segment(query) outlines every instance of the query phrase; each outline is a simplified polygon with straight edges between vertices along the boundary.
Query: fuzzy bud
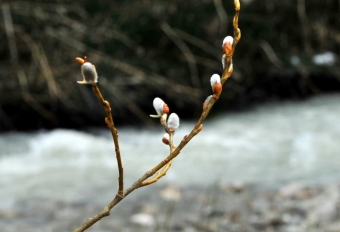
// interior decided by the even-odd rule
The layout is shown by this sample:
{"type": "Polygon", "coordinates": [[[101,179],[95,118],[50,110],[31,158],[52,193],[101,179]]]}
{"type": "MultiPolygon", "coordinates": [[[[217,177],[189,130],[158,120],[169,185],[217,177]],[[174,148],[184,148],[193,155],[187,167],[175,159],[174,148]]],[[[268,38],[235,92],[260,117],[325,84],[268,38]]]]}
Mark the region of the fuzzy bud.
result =
{"type": "Polygon", "coordinates": [[[95,66],[91,63],[90,62],[86,62],[81,65],[81,73],[83,77],[83,80],[81,81],[77,81],[77,83],[82,84],[90,84],[97,83],[98,81],[98,77],[95,66]]]}
{"type": "Polygon", "coordinates": [[[234,41],[233,37],[229,36],[227,36],[223,41],[222,47],[222,51],[228,56],[230,56],[232,53],[232,49],[233,41],[234,41]]]}
{"type": "Polygon", "coordinates": [[[210,83],[211,81],[211,86],[212,86],[216,83],[220,83],[220,76],[218,74],[214,74],[211,76],[210,83]]]}
{"type": "Polygon", "coordinates": [[[225,63],[226,55],[224,55],[226,54],[222,55],[222,65],[224,71],[225,68],[225,63]]]}
{"type": "Polygon", "coordinates": [[[167,126],[169,130],[177,131],[176,130],[178,129],[179,125],[180,124],[178,115],[175,113],[171,113],[168,119],[167,126]]]}
{"type": "Polygon", "coordinates": [[[210,80],[213,92],[216,96],[219,96],[221,94],[222,90],[222,85],[220,81],[220,76],[217,74],[213,74],[210,80]]]}
{"type": "Polygon", "coordinates": [[[153,100],[153,104],[155,111],[156,109],[157,115],[151,115],[149,116],[155,118],[159,118],[164,114],[168,114],[169,112],[169,107],[165,104],[163,100],[157,97],[153,100]]]}
{"type": "Polygon", "coordinates": [[[170,138],[168,133],[165,133],[163,136],[162,141],[164,144],[169,145],[169,140],[170,138]]]}
{"type": "Polygon", "coordinates": [[[207,97],[203,104],[203,110],[205,111],[207,108],[212,98],[212,95],[211,95],[207,97]]]}

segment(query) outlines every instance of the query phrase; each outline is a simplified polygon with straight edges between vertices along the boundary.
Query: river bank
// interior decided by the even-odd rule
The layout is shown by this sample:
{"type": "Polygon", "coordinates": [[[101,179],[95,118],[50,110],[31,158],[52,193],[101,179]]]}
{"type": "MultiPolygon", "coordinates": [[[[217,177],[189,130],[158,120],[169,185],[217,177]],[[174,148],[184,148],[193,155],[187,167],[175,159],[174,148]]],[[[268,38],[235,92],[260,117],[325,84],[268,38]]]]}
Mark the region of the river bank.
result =
{"type": "MultiPolygon", "coordinates": [[[[112,211],[110,216],[100,221],[88,231],[107,232],[164,231],[207,232],[228,231],[243,232],[264,231],[294,231],[298,232],[307,231],[314,231],[335,232],[340,230],[339,208],[340,198],[340,181],[326,184],[314,184],[298,182],[294,182],[281,186],[272,187],[257,185],[249,185],[239,182],[226,185],[216,185],[208,187],[196,186],[190,186],[180,187],[175,184],[158,184],[138,190],[132,193],[116,207],[112,211]]],[[[28,232],[51,231],[72,231],[84,221],[87,217],[91,217],[102,210],[104,206],[92,200],[70,202],[64,201],[36,200],[32,199],[25,202],[18,202],[15,208],[5,210],[0,208],[0,226],[4,232],[24,231],[28,232]]],[[[103,192],[112,191],[112,197],[115,191],[109,188],[103,189],[87,189],[91,192],[96,191],[95,198],[100,198],[103,192]]]]}

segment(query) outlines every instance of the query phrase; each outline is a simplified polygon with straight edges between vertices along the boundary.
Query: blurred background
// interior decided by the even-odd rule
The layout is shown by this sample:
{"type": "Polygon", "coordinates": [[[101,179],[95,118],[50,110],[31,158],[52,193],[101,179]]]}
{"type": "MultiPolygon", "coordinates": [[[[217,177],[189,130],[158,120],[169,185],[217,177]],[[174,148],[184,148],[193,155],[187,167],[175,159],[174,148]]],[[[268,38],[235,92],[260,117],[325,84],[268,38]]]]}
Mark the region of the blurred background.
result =
{"type": "MultiPolygon", "coordinates": [[[[79,64],[73,59],[86,55],[97,67],[103,94],[112,104],[115,120],[121,124],[148,125],[153,124],[145,112],[153,112],[152,99],[157,96],[162,98],[184,118],[189,119],[196,117],[200,114],[202,102],[210,92],[209,78],[214,73],[221,74],[221,46],[223,38],[227,35],[233,35],[232,22],[234,12],[233,1],[210,0],[186,1],[97,1],[85,0],[80,2],[76,1],[2,1],[2,20],[0,30],[2,41],[0,48],[1,59],[0,64],[0,130],[31,130],[56,127],[71,128],[90,126],[102,126],[102,110],[90,87],[77,85],[76,81],[81,79],[79,64]]],[[[340,35],[339,26],[339,1],[333,0],[321,1],[311,0],[306,5],[304,0],[288,1],[254,1],[248,0],[242,2],[242,10],[239,24],[242,31],[242,40],[234,57],[234,75],[224,87],[224,93],[217,108],[222,111],[244,109],[254,103],[292,99],[304,99],[314,95],[339,91],[340,87],[339,78],[338,59],[340,35]]]]}
{"type": "MultiPolygon", "coordinates": [[[[96,65],[101,91],[111,105],[115,122],[118,127],[127,187],[166,156],[169,149],[160,142],[164,132],[158,122],[147,115],[154,114],[152,100],[160,96],[181,119],[181,125],[175,137],[177,143],[191,130],[202,109],[202,104],[211,91],[210,78],[213,73],[222,74],[221,45],[225,36],[233,35],[232,24],[234,9],[232,0],[190,0],[186,1],[150,0],[133,1],[129,0],[110,1],[106,0],[58,1],[1,1],[0,24],[0,145],[0,231],[72,231],[88,217],[95,215],[114,197],[117,187],[117,170],[112,139],[104,123],[104,110],[88,85],[78,85],[76,81],[82,79],[76,57],[88,56],[89,61],[96,65]]],[[[156,184],[133,193],[112,211],[112,215],[98,223],[92,231],[316,231],[340,231],[340,158],[339,154],[340,146],[340,73],[339,69],[340,31],[340,0],[241,0],[241,11],[239,21],[242,37],[233,58],[234,70],[232,77],[225,83],[222,94],[204,125],[204,129],[177,157],[167,175],[156,184]]]]}

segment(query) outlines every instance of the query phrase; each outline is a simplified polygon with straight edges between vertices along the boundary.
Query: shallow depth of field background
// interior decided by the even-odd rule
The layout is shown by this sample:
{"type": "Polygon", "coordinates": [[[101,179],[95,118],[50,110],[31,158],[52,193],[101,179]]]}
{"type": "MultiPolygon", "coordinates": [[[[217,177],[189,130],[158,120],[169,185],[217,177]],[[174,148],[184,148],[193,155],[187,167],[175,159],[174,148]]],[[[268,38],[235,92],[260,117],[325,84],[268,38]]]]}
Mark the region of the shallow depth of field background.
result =
{"type": "MultiPolygon", "coordinates": [[[[203,101],[211,94],[210,78],[213,73],[222,74],[221,46],[224,36],[232,35],[233,1],[218,0],[162,1],[158,0],[130,1],[56,1],[1,1],[0,24],[0,138],[0,227],[7,231],[70,231],[80,225],[82,221],[98,212],[114,197],[117,186],[117,170],[112,137],[104,122],[105,112],[89,86],[79,85],[75,81],[81,80],[80,67],[74,58],[86,56],[96,66],[99,77],[99,85],[105,98],[111,103],[113,115],[119,133],[126,187],[169,154],[168,149],[161,141],[164,132],[158,121],[147,116],[154,113],[152,102],[155,97],[161,97],[181,119],[180,129],[174,137],[177,143],[190,131],[201,113],[203,101]]],[[[125,225],[132,225],[134,213],[145,212],[155,217],[152,227],[137,227],[142,231],[176,231],[176,220],[165,221],[174,209],[154,196],[163,188],[173,193],[171,189],[180,189],[188,191],[200,189],[207,195],[217,187],[223,189],[230,185],[242,189],[252,186],[267,191],[295,183],[317,184],[326,189],[339,182],[340,118],[340,74],[339,70],[340,30],[340,2],[336,0],[291,0],[287,1],[269,0],[242,0],[239,26],[243,35],[233,58],[234,74],[224,85],[222,94],[205,123],[203,131],[193,139],[175,160],[167,175],[156,184],[132,193],[113,214],[121,215],[105,221],[96,227],[97,231],[138,231],[125,225]]],[[[255,231],[259,227],[252,226],[235,231],[255,231]]],[[[337,223],[338,213],[335,219],[327,224],[337,223]]],[[[181,218],[191,212],[182,211],[181,218]]],[[[194,228],[198,231],[219,231],[194,228]]]]}

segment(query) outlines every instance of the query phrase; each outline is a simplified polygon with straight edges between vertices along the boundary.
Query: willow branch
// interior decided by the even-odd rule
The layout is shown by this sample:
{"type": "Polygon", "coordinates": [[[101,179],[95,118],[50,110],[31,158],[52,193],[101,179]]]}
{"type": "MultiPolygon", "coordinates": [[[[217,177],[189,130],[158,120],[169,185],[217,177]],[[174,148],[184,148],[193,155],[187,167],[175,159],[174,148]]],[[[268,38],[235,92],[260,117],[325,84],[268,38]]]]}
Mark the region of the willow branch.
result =
{"type": "Polygon", "coordinates": [[[240,5],[239,0],[234,0],[235,10],[235,14],[233,20],[234,41],[234,42],[232,46],[232,51],[230,55],[225,57],[225,67],[226,67],[223,72],[221,80],[222,85],[224,84],[227,79],[231,76],[233,70],[232,69],[232,58],[235,51],[236,47],[238,43],[241,38],[241,31],[238,27],[238,23],[240,11],[240,5]]]}
{"type": "Polygon", "coordinates": [[[195,88],[199,88],[200,86],[200,82],[198,76],[198,72],[195,57],[190,49],[187,45],[177,34],[167,23],[161,23],[161,28],[169,38],[171,38],[173,41],[178,47],[182,52],[188,63],[191,75],[191,79],[192,83],[195,88]]]}
{"type": "MultiPolygon", "coordinates": [[[[175,133],[167,128],[164,122],[161,118],[161,123],[165,129],[169,134],[169,138],[170,154],[162,161],[149,171],[148,171],[131,185],[128,189],[122,192],[123,186],[123,168],[120,166],[119,171],[120,176],[119,177],[120,184],[118,193],[115,197],[103,210],[103,211],[93,217],[86,220],[75,232],[80,232],[84,231],[103,218],[110,215],[110,210],[128,195],[136,189],[153,183],[166,174],[167,170],[170,168],[172,160],[178,156],[180,152],[203,128],[203,123],[206,118],[219,97],[215,93],[204,108],[200,117],[194,127],[189,134],[185,136],[177,147],[173,144],[173,134],[175,133]],[[159,171],[162,167],[166,167],[151,180],[145,181],[159,171]]],[[[232,52],[227,56],[225,56],[225,67],[222,75],[221,84],[223,85],[233,72],[232,63],[232,58],[237,44],[241,37],[241,33],[238,27],[238,20],[240,8],[239,0],[234,0],[235,10],[235,14],[233,22],[234,36],[234,42],[232,46],[232,52]]],[[[112,118],[110,106],[108,102],[104,100],[96,84],[93,84],[93,90],[104,106],[107,116],[105,120],[112,133],[116,147],[116,151],[118,164],[121,165],[118,141],[118,133],[114,126],[112,118]]]]}
{"type": "MultiPolygon", "coordinates": [[[[161,178],[166,175],[167,171],[168,171],[172,164],[172,160],[168,162],[162,171],[158,172],[152,179],[146,180],[142,182],[141,187],[143,187],[149,185],[150,185],[156,182],[161,178]]],[[[166,162],[168,161],[163,161],[166,162]]]]}
{"type": "Polygon", "coordinates": [[[118,137],[118,132],[114,125],[113,118],[111,112],[111,110],[110,103],[104,99],[98,87],[95,83],[92,84],[93,88],[93,91],[95,94],[99,99],[103,105],[106,112],[107,116],[105,119],[105,122],[109,128],[111,132],[113,139],[115,147],[115,150],[118,167],[119,172],[119,176],[118,178],[119,184],[118,195],[123,198],[124,194],[123,193],[124,189],[123,174],[123,167],[121,159],[119,144],[118,137]]]}

